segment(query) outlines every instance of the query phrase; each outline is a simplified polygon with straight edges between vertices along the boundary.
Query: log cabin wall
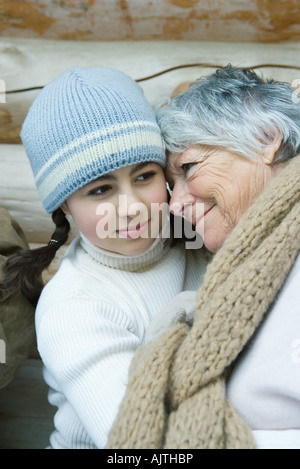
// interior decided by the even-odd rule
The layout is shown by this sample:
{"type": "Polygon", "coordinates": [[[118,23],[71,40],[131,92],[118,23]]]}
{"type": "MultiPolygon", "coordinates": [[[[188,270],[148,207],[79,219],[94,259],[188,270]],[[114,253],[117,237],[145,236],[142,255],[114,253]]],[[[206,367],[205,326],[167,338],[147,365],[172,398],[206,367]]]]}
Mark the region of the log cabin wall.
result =
{"type": "MultiPolygon", "coordinates": [[[[43,86],[66,69],[75,66],[103,66],[116,68],[130,75],[140,83],[152,107],[161,99],[172,94],[175,88],[228,63],[241,67],[252,67],[265,76],[290,82],[300,97],[300,0],[64,0],[0,0],[0,204],[8,209],[24,230],[31,247],[47,244],[53,229],[51,218],[43,209],[36,190],[31,170],[19,136],[22,123],[31,104],[43,86]]],[[[37,358],[31,358],[26,362],[18,375],[6,389],[0,391],[0,448],[42,448],[47,445],[52,427],[53,410],[47,403],[47,390],[42,380],[41,363],[37,358]]],[[[64,250],[62,248],[44,277],[46,283],[57,269],[64,250]]],[[[32,357],[38,357],[35,351],[32,357]]]]}
{"type": "Polygon", "coordinates": [[[89,41],[180,40],[246,42],[277,42],[289,40],[296,41],[300,39],[300,13],[298,0],[98,0],[0,0],[1,17],[0,36],[89,41]]]}

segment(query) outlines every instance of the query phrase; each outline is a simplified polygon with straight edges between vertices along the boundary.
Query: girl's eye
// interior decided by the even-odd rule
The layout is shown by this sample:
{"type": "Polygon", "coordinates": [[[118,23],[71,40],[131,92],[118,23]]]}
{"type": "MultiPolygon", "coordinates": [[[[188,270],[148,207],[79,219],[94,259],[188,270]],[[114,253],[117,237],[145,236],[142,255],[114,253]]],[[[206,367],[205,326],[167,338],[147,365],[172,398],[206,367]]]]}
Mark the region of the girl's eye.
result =
{"type": "Polygon", "coordinates": [[[143,173],[138,176],[137,176],[136,180],[139,181],[147,181],[154,177],[156,173],[153,171],[148,171],[144,173],[143,173]]]}
{"type": "Polygon", "coordinates": [[[187,174],[190,169],[195,165],[197,164],[194,162],[192,163],[186,163],[182,165],[181,166],[182,171],[183,169],[184,174],[187,174]]]}
{"type": "Polygon", "coordinates": [[[97,196],[102,195],[108,193],[109,189],[110,191],[112,187],[109,185],[104,185],[91,189],[88,193],[88,195],[93,196],[97,196]]]}

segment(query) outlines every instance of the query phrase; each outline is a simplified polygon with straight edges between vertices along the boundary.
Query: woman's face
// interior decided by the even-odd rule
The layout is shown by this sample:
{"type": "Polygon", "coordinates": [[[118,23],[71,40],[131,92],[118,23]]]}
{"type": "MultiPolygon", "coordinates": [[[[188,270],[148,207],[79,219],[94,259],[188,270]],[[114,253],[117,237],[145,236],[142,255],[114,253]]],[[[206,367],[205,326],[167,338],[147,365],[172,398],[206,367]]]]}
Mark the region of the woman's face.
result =
{"type": "Polygon", "coordinates": [[[269,162],[273,160],[274,152],[269,152],[266,158],[257,161],[253,161],[232,152],[216,148],[200,146],[191,148],[179,154],[170,154],[168,158],[167,178],[172,189],[172,196],[170,202],[170,209],[174,214],[183,216],[194,225],[198,233],[203,237],[205,246],[212,252],[216,252],[222,245],[229,234],[256,197],[261,193],[268,182],[277,173],[269,162]]]}

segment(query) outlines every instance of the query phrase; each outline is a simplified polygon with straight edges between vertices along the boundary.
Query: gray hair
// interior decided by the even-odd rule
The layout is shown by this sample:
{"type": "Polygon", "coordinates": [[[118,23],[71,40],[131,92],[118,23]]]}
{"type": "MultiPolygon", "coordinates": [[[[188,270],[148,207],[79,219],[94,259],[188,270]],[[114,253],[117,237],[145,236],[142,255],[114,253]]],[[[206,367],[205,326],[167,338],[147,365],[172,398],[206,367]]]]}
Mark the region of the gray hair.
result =
{"type": "Polygon", "coordinates": [[[254,71],[238,69],[229,65],[224,69],[217,69],[213,74],[199,79],[192,83],[187,91],[170,100],[168,104],[159,106],[156,111],[157,119],[160,127],[168,150],[173,153],[179,153],[193,146],[200,145],[206,145],[223,148],[252,159],[262,154],[265,146],[271,144],[277,135],[282,135],[282,142],[274,161],[285,161],[296,156],[300,149],[300,106],[293,98],[293,90],[289,84],[273,80],[265,80],[257,75],[254,71]]]}

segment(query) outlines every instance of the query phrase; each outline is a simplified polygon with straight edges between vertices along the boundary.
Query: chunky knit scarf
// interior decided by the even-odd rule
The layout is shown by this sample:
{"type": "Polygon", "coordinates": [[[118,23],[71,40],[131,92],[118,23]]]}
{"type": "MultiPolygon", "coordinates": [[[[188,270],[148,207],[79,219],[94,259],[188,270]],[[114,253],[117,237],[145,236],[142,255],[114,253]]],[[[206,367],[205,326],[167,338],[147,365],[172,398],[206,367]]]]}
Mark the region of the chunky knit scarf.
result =
{"type": "Polygon", "coordinates": [[[244,215],[209,265],[202,285],[197,294],[197,306],[192,329],[183,323],[172,326],[156,340],[139,349],[132,362],[127,393],[121,405],[120,411],[110,434],[107,448],[153,449],[166,448],[170,449],[227,448],[255,448],[251,430],[238,415],[226,397],[226,379],[231,366],[251,337],[275,299],[300,249],[300,155],[292,160],[276,177],[271,180],[263,192],[244,215]]]}

